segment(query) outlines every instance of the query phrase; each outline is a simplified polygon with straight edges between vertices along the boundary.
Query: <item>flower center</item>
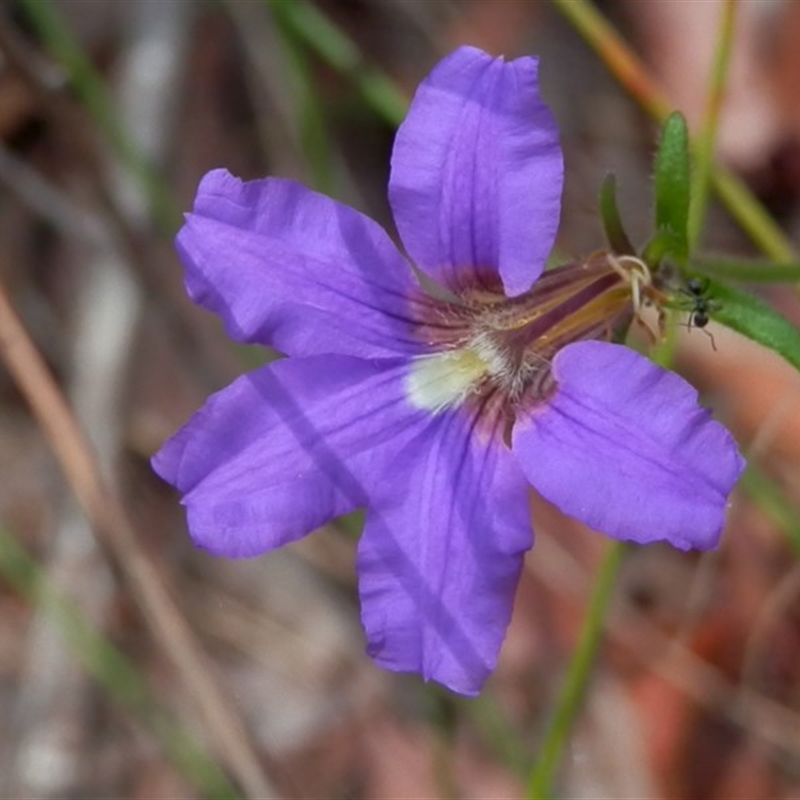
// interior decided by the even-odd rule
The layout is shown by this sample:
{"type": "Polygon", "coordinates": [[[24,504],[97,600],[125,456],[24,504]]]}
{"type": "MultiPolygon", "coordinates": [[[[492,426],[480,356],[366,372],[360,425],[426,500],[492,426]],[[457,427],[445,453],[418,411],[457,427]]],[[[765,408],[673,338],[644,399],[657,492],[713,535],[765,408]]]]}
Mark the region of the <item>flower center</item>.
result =
{"type": "Polygon", "coordinates": [[[491,394],[501,394],[504,405],[514,405],[522,400],[536,404],[546,401],[554,387],[551,369],[552,359],[561,348],[573,342],[590,339],[611,340],[615,333],[626,327],[639,309],[642,274],[637,265],[629,265],[608,254],[598,254],[585,262],[569,264],[547,271],[529,292],[514,298],[506,298],[500,292],[470,291],[462,293],[459,303],[439,301],[429,305],[428,319],[417,331],[437,352],[414,360],[407,382],[408,397],[415,406],[436,413],[491,394]]]}

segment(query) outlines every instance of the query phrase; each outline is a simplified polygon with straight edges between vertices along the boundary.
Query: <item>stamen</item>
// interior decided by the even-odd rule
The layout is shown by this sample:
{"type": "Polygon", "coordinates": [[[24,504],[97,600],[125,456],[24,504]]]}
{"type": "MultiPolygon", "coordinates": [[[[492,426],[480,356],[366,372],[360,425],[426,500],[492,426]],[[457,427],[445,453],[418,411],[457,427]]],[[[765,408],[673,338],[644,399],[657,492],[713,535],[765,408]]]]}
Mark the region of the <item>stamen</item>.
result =
{"type": "Polygon", "coordinates": [[[559,350],[573,342],[590,339],[610,340],[615,330],[629,323],[632,315],[639,319],[654,290],[648,266],[638,258],[600,253],[583,262],[568,264],[545,273],[531,291],[514,298],[483,292],[469,291],[462,295],[463,304],[440,303],[419,329],[419,333],[438,353],[418,358],[413,362],[406,384],[408,399],[415,407],[435,413],[492,394],[513,414],[513,406],[521,400],[543,402],[553,389],[552,359],[559,350]]]}
{"type": "Polygon", "coordinates": [[[607,254],[609,265],[630,285],[635,316],[640,317],[643,304],[641,288],[652,286],[652,275],[649,268],[645,262],[635,256],[627,255],[615,256],[612,252],[607,254]]]}
{"type": "MultiPolygon", "coordinates": [[[[637,257],[630,255],[617,256],[608,252],[608,259],[610,266],[627,281],[630,287],[632,304],[634,316],[639,325],[647,332],[654,344],[660,340],[659,330],[655,330],[644,315],[644,308],[650,304],[651,297],[654,292],[652,274],[647,264],[637,257]]],[[[659,320],[659,329],[661,325],[659,320]]]]}

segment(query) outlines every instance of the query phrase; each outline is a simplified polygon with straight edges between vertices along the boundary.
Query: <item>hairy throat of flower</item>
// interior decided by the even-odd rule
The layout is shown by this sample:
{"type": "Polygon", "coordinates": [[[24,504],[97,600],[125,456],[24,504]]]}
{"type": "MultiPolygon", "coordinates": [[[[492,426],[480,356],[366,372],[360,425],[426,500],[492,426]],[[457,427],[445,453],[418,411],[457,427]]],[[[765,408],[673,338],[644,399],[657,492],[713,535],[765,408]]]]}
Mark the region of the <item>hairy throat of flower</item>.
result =
{"type": "Polygon", "coordinates": [[[591,339],[610,340],[618,328],[629,323],[633,313],[632,300],[634,281],[612,256],[598,255],[586,262],[565,265],[546,272],[529,292],[514,298],[507,298],[498,293],[482,291],[464,292],[460,304],[443,302],[432,305],[428,319],[418,332],[437,352],[414,359],[407,381],[407,395],[414,406],[436,413],[468,403],[499,402],[503,406],[514,405],[522,401],[535,404],[545,402],[553,390],[552,359],[559,350],[570,343],[591,339]]]}

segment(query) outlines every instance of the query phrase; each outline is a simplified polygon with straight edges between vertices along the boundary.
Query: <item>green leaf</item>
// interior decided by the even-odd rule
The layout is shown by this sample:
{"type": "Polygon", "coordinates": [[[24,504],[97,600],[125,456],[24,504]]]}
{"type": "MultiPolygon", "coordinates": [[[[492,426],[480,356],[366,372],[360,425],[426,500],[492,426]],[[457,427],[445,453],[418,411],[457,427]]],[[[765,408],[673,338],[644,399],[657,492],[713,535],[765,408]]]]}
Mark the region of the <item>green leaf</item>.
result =
{"type": "Polygon", "coordinates": [[[688,257],[689,248],[688,237],[688,222],[690,199],[690,161],[688,145],[688,132],[685,119],[679,112],[675,112],[665,121],[655,162],[655,211],[656,237],[664,239],[668,252],[679,264],[684,265],[688,257]]]}
{"type": "Polygon", "coordinates": [[[602,182],[599,196],[601,217],[607,239],[612,250],[618,254],[635,254],[635,250],[623,226],[616,199],[616,179],[614,173],[608,173],[602,182]]]}
{"type": "Polygon", "coordinates": [[[720,283],[709,283],[703,296],[706,302],[709,317],[774,351],[795,367],[800,370],[800,330],[764,301],[749,293],[720,283]]]}
{"type": "Polygon", "coordinates": [[[768,283],[793,282],[800,281],[800,262],[778,262],[766,259],[753,259],[733,258],[725,256],[705,255],[692,258],[689,263],[689,271],[709,277],[732,281],[755,283],[768,283]]]}

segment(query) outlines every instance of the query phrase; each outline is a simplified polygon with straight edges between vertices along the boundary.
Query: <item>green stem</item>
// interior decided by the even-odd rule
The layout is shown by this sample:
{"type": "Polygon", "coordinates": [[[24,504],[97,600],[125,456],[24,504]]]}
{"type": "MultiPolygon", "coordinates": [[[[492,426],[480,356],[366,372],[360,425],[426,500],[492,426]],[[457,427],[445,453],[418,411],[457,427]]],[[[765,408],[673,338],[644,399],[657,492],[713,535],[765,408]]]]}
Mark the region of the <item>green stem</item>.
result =
{"type": "Polygon", "coordinates": [[[615,586],[616,580],[627,549],[625,544],[613,541],[609,546],[595,582],[577,647],[570,663],[564,683],[556,702],[554,713],[530,775],[526,797],[530,800],[553,800],[552,788],[556,773],[562,760],[562,754],[585,695],[588,682],[601,642],[606,614],[615,586]]]}
{"type": "Polygon", "coordinates": [[[725,0],[722,12],[719,35],[711,73],[703,123],[696,141],[694,167],[692,182],[688,229],[690,252],[697,243],[702,229],[712,185],[713,162],[721,107],[724,95],[733,42],[738,4],[737,0],[725,0]]]}

